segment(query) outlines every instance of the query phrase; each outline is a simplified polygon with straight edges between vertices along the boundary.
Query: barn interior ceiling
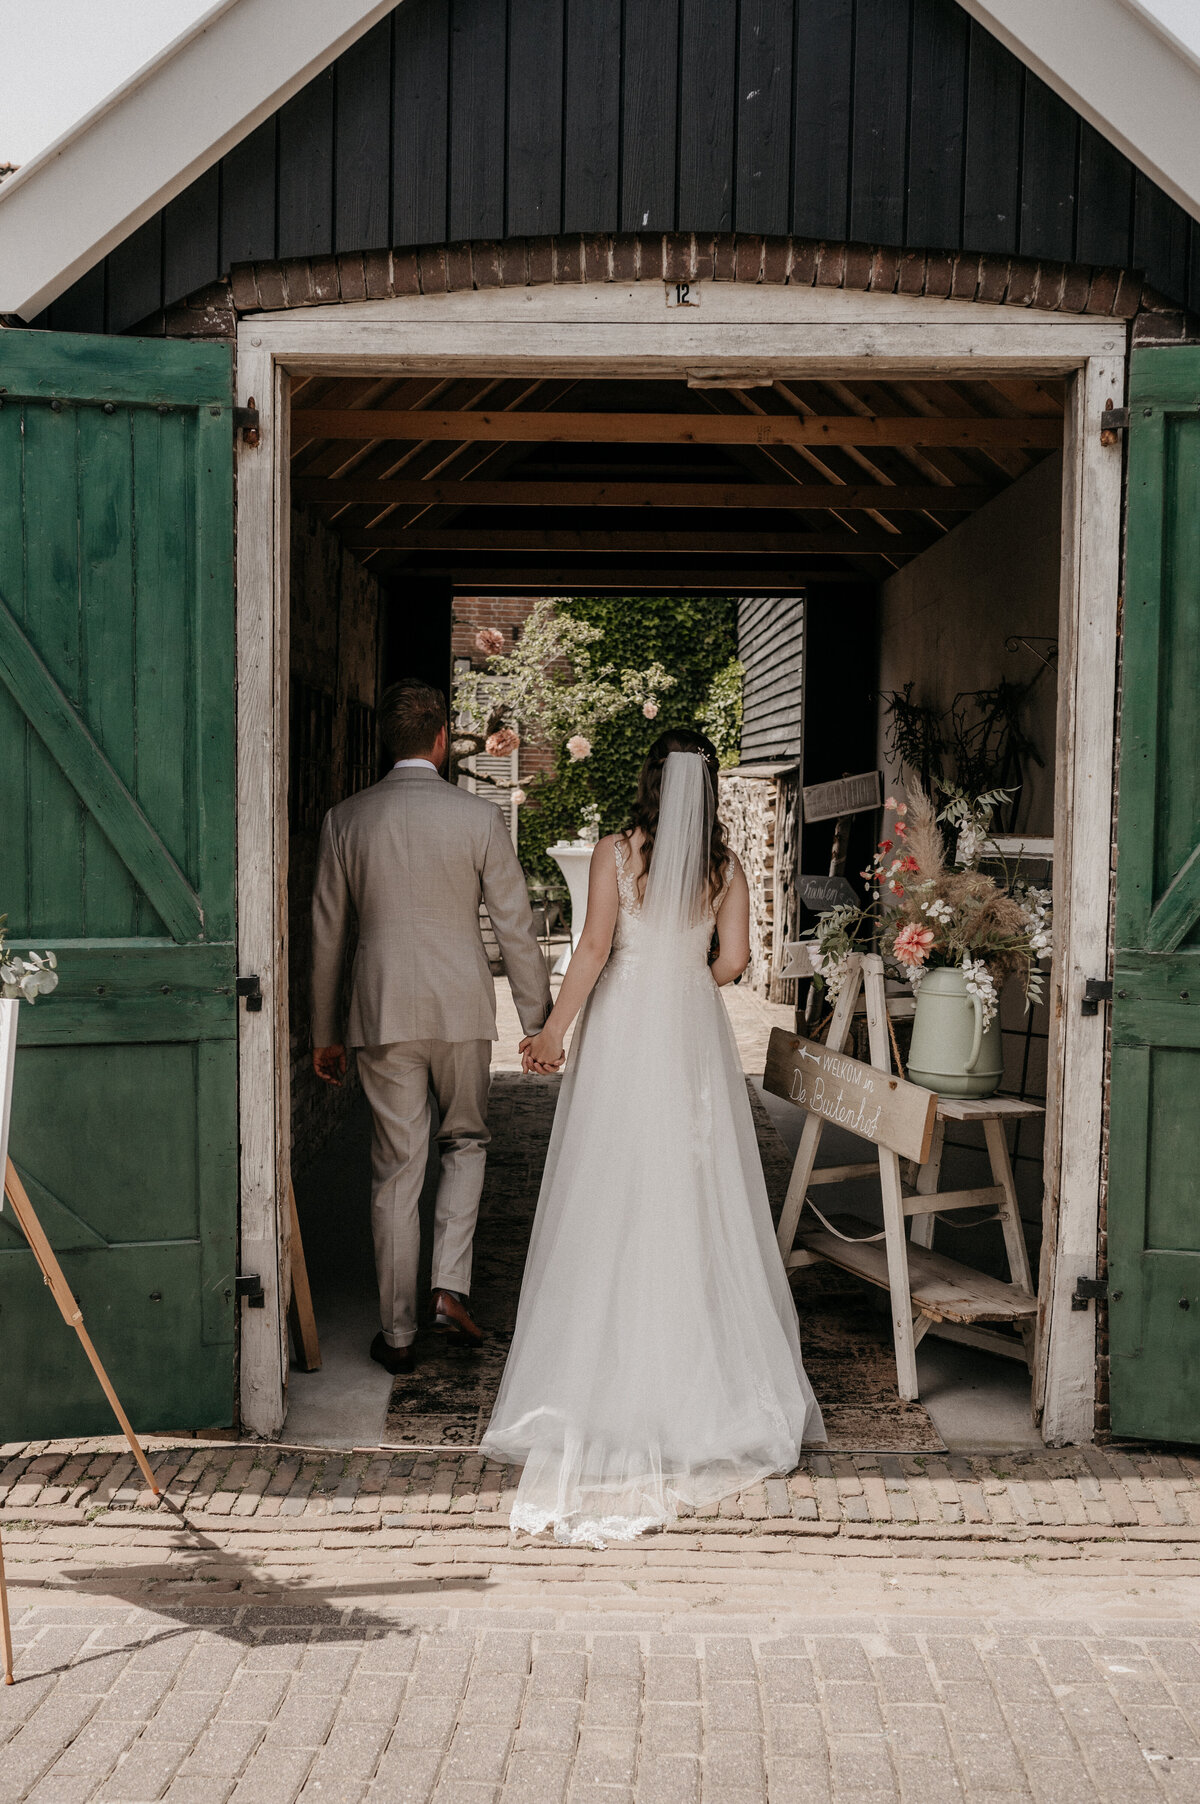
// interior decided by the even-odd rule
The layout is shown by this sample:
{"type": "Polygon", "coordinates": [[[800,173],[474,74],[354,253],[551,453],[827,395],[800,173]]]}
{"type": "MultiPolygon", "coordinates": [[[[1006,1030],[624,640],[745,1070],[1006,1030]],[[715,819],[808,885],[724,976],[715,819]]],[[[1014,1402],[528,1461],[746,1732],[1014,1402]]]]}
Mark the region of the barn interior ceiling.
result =
{"type": "Polygon", "coordinates": [[[1061,379],[950,381],[779,381],[751,388],[714,387],[677,380],[624,381],[496,378],[312,378],[293,382],[292,477],[294,502],[316,507],[352,553],[386,582],[408,577],[448,579],[459,592],[657,591],[779,593],[816,581],[882,579],[933,544],[1061,444],[1065,398],[1061,379]]]}

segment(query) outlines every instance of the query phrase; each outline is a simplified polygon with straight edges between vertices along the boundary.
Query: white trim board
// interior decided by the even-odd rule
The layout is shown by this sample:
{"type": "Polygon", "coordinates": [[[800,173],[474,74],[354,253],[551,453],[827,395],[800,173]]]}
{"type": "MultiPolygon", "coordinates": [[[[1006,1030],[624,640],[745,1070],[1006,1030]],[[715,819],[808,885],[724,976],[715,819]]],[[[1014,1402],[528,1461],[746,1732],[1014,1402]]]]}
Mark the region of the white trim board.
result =
{"type": "MultiPolygon", "coordinates": [[[[242,1017],[243,1268],[271,1272],[270,1243],[279,1244],[290,1149],[286,1088],[286,735],[284,731],[288,578],[282,522],[287,516],[287,419],[284,404],[289,371],[429,370],[583,374],[600,364],[607,376],[686,375],[702,352],[706,369],[753,366],[767,373],[873,377],[898,368],[928,376],[1061,370],[1071,376],[1064,468],[1055,881],[1059,914],[1053,984],[1060,1057],[1052,1061],[1046,1163],[1046,1206],[1056,1217],[1042,1271],[1049,1307],[1036,1350],[1044,1435],[1053,1444],[1091,1441],[1094,1432],[1095,1318],[1068,1305],[1076,1276],[1096,1270],[1105,1017],[1080,1013],[1083,978],[1107,971],[1110,825],[1113,801],[1114,701],[1122,452],[1100,446],[1100,415],[1107,401],[1123,399],[1125,335],[1118,322],[911,298],[706,284],[697,321],[691,310],[666,310],[660,286],[483,291],[248,317],[238,328],[238,396],[265,401],[258,448],[238,447],[239,829],[239,969],[260,972],[266,1003],[260,1015],[242,1017]]],[[[285,1363],[279,1356],[279,1317],[259,1317],[242,1343],[242,1419],[254,1432],[277,1433],[285,1412],[285,1363]]]]}
{"type": "Polygon", "coordinates": [[[397,4],[397,0],[229,0],[204,16],[68,131],[0,187],[0,312],[31,319],[275,111],[397,4]]]}

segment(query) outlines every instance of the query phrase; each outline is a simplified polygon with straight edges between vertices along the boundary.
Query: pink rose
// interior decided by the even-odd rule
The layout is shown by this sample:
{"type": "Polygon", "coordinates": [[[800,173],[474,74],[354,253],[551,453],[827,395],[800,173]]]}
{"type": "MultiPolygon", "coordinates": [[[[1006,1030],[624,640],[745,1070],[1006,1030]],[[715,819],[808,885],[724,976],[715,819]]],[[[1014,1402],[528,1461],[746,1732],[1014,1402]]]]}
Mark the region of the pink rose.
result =
{"type": "Polygon", "coordinates": [[[894,955],[899,962],[911,966],[921,965],[926,961],[934,939],[933,930],[910,923],[897,933],[894,943],[894,955]]]}
{"type": "Polygon", "coordinates": [[[519,734],[512,727],[503,727],[487,737],[485,741],[485,751],[490,756],[498,758],[509,756],[518,749],[521,742],[519,734]]]}
{"type": "Polygon", "coordinates": [[[523,805],[527,799],[527,794],[521,787],[515,787],[511,793],[511,798],[513,803],[518,806],[523,805]]]}
{"type": "Polygon", "coordinates": [[[580,761],[589,757],[592,749],[591,743],[584,735],[576,734],[567,740],[566,747],[572,761],[580,761]]]}
{"type": "Polygon", "coordinates": [[[642,711],[645,718],[652,720],[656,718],[659,710],[657,701],[653,699],[649,699],[642,705],[642,711]]]}
{"type": "Polygon", "coordinates": [[[488,656],[498,655],[504,648],[504,635],[500,629],[493,627],[484,627],[476,634],[475,645],[478,651],[488,656]]]}

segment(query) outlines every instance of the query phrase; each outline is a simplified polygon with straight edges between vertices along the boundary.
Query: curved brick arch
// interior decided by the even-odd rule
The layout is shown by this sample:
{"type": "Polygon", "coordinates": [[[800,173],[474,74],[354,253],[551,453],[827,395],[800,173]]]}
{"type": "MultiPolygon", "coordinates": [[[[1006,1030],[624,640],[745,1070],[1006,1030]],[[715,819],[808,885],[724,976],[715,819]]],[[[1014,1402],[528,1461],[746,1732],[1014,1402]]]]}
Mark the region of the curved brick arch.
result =
{"type": "Polygon", "coordinates": [[[467,242],[235,265],[228,282],[211,285],[140,328],[185,334],[231,336],[238,316],[263,311],[427,294],[549,284],[616,283],[713,280],[803,286],[979,301],[1048,311],[1111,316],[1135,322],[1135,339],[1176,342],[1191,335],[1194,320],[1149,289],[1139,271],[1019,259],[999,255],[918,251],[786,237],[682,234],[563,236],[467,242]]]}

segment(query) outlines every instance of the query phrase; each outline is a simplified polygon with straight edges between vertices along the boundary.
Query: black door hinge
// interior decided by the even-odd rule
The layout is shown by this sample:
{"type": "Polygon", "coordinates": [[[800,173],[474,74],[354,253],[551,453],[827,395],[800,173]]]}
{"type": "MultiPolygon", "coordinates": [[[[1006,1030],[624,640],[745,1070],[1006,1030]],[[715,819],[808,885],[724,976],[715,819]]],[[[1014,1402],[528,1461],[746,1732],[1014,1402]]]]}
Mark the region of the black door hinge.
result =
{"type": "Polygon", "coordinates": [[[234,407],[235,431],[240,431],[244,444],[250,448],[256,448],[260,442],[260,418],[254,397],[250,396],[245,407],[234,407]]]}
{"type": "Polygon", "coordinates": [[[265,1308],[265,1291],[260,1277],[256,1274],[238,1274],[235,1279],[235,1297],[246,1298],[251,1308],[265,1308]]]}
{"type": "Polygon", "coordinates": [[[1085,1310],[1090,1302],[1107,1298],[1108,1290],[1107,1281],[1079,1276],[1076,1281],[1075,1288],[1071,1298],[1071,1309],[1077,1311],[1085,1310]]]}
{"type": "Polygon", "coordinates": [[[1085,982],[1080,1012],[1085,1015],[1097,1015],[1100,1002],[1112,1002],[1113,984],[1111,979],[1088,978],[1085,982]]]}
{"type": "Polygon", "coordinates": [[[237,977],[235,987],[237,997],[244,999],[248,1012],[260,1012],[264,1006],[260,978],[256,975],[237,977]]]}
{"type": "Polygon", "coordinates": [[[1126,430],[1129,424],[1129,408],[1114,406],[1110,401],[1102,413],[1101,420],[1101,443],[1108,448],[1117,443],[1117,433],[1126,430]]]}

